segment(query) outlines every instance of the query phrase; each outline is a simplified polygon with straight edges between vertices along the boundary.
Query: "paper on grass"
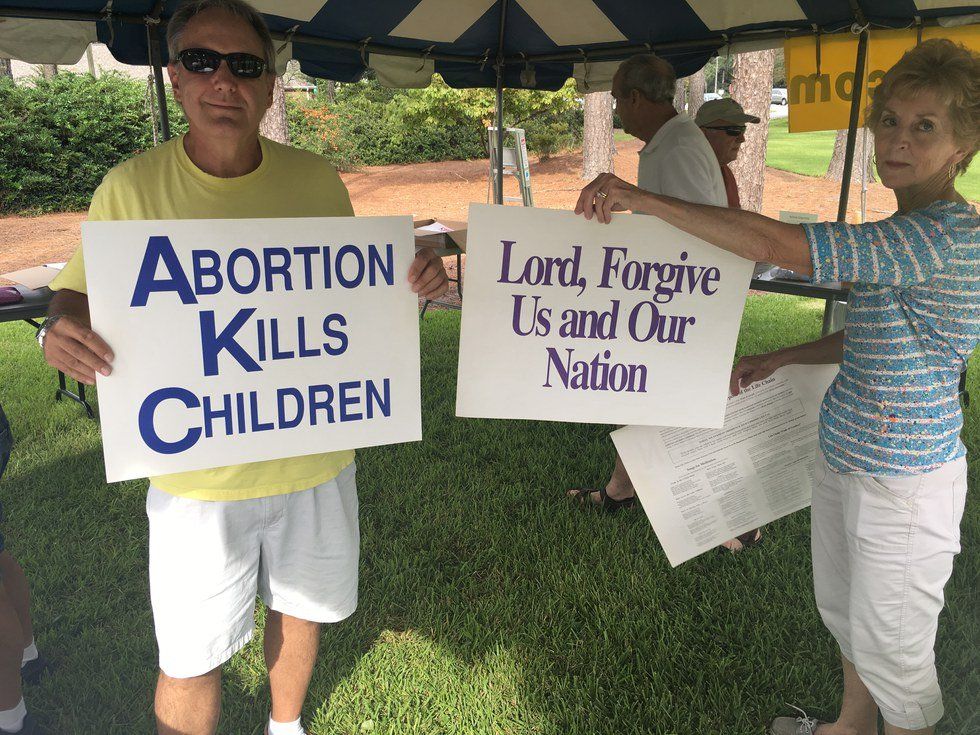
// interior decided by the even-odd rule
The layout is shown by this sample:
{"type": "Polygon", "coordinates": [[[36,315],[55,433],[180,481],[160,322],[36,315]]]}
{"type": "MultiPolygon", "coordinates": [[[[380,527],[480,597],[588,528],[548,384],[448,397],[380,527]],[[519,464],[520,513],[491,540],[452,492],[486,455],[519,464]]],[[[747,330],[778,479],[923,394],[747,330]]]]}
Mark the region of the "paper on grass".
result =
{"type": "Polygon", "coordinates": [[[694,429],[631,426],[612,432],[612,437],[645,511],[672,566],[676,566],[732,538],[810,505],[814,463],[818,440],[817,425],[821,401],[838,370],[838,365],[801,366],[787,366],[729,399],[723,429],[694,429]]]}

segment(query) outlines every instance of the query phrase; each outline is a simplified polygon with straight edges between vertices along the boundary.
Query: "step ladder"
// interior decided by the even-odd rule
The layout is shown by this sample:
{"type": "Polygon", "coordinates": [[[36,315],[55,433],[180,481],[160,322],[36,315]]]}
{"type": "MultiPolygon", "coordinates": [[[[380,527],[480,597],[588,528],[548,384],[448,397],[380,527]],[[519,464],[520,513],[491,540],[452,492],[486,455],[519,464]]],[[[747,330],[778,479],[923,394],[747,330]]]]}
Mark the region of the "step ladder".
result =
{"type": "Polygon", "coordinates": [[[504,204],[511,202],[518,202],[527,207],[533,207],[533,203],[525,131],[517,128],[505,128],[503,155],[503,176],[513,176],[517,179],[521,197],[503,196],[503,202],[496,202],[497,152],[496,144],[497,130],[495,126],[488,126],[488,147],[490,162],[488,178],[487,203],[493,198],[495,204],[504,204]]]}

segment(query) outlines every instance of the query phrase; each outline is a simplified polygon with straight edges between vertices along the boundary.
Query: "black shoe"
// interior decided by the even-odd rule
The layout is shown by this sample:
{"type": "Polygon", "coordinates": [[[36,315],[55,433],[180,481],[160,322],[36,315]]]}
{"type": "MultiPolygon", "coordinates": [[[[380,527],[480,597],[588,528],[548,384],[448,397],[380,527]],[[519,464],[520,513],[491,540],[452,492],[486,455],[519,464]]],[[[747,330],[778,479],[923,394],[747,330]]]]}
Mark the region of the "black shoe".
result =
{"type": "Polygon", "coordinates": [[[25,663],[21,667],[21,674],[22,680],[25,684],[36,685],[44,675],[52,670],[52,664],[42,655],[25,663]]]}
{"type": "MultiPolygon", "coordinates": [[[[44,735],[44,734],[37,722],[30,714],[27,714],[23,723],[20,729],[8,735],[44,735]]],[[[0,730],[0,733],[7,735],[7,732],[0,730]]]]}

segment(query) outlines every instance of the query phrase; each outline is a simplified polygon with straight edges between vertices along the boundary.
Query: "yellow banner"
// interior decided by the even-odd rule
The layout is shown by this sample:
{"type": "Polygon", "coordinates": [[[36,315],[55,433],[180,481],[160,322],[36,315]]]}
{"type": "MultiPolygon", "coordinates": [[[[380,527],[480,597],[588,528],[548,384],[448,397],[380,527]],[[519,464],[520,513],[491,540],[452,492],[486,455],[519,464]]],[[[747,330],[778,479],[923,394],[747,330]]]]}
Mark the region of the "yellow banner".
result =
{"type": "MultiPolygon", "coordinates": [[[[858,38],[850,34],[825,35],[820,38],[820,68],[817,74],[817,46],[815,37],[795,37],[785,41],[785,59],[789,108],[789,132],[847,129],[853,92],[858,38]]],[[[859,124],[863,125],[865,109],[872,94],[887,70],[897,62],[905,52],[916,45],[917,35],[915,29],[901,30],[872,30],[869,40],[865,82],[863,86],[859,124]]],[[[944,37],[980,52],[980,24],[954,28],[923,28],[922,39],[944,37]]]]}

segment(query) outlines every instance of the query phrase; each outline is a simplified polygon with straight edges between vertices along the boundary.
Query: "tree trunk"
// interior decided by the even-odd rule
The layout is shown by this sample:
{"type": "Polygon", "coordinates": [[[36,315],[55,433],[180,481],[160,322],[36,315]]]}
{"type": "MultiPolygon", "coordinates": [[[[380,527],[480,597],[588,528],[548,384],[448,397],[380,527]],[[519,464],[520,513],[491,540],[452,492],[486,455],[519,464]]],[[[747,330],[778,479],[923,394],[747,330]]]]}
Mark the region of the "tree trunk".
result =
{"type": "Polygon", "coordinates": [[[690,117],[693,119],[704,102],[704,97],[706,90],[706,81],[704,68],[687,78],[688,82],[688,104],[687,111],[690,117]]]}
{"type": "MultiPolygon", "coordinates": [[[[873,135],[869,129],[867,133],[867,147],[862,151],[865,134],[863,128],[859,128],[856,132],[857,137],[855,142],[854,161],[851,178],[851,183],[860,182],[861,178],[861,161],[864,160],[866,180],[870,182],[875,181],[872,163],[872,155],[874,148],[873,135]]],[[[846,130],[837,130],[833,154],[824,177],[830,180],[838,182],[842,181],[847,132],[846,130]]]]}
{"type": "Polygon", "coordinates": [[[758,124],[748,124],[744,143],[741,148],[738,159],[730,165],[735,176],[743,209],[760,212],[762,208],[765,166],[765,156],[769,125],[769,115],[771,100],[771,91],[775,53],[771,50],[737,54],[734,61],[733,80],[730,90],[732,98],[739,102],[747,113],[761,118],[758,124]]]}
{"type": "Polygon", "coordinates": [[[336,82],[332,80],[326,80],[325,85],[325,91],[328,103],[332,104],[335,102],[336,88],[336,82]]]}
{"type": "Polygon", "coordinates": [[[86,48],[86,56],[87,64],[89,72],[94,78],[98,78],[98,72],[94,60],[93,52],[91,43],[86,48]]]}
{"type": "Polygon", "coordinates": [[[12,70],[11,65],[11,60],[4,58],[0,58],[0,79],[7,78],[12,80],[13,78],[12,70]]]}
{"type": "Polygon", "coordinates": [[[58,69],[57,65],[51,64],[41,64],[41,71],[44,78],[49,80],[54,78],[58,74],[58,69]]]}
{"type": "Polygon", "coordinates": [[[684,110],[686,99],[686,87],[684,79],[677,79],[675,85],[675,92],[673,100],[673,106],[679,113],[684,112],[684,110]]]}
{"type": "Polygon", "coordinates": [[[584,102],[583,170],[581,176],[590,181],[601,173],[614,173],[613,119],[613,98],[609,92],[585,93],[584,102]]]}
{"type": "Polygon", "coordinates": [[[286,111],[284,87],[281,77],[276,77],[272,106],[268,109],[261,122],[259,132],[265,137],[283,144],[289,144],[288,129],[288,120],[286,111]]]}

